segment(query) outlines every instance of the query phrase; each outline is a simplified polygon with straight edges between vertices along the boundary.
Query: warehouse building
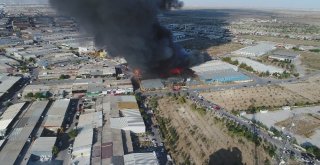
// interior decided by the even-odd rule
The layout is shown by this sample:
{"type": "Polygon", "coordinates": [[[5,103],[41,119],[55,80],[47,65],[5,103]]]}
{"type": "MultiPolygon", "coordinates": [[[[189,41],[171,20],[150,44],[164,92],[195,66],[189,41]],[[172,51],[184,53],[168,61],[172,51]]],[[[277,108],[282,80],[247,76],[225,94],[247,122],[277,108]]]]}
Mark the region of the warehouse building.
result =
{"type": "Polygon", "coordinates": [[[249,77],[240,72],[237,72],[231,69],[227,70],[212,72],[203,72],[198,75],[201,81],[208,83],[220,82],[221,83],[238,82],[245,82],[252,81],[249,77]]]}
{"type": "Polygon", "coordinates": [[[65,118],[65,115],[68,109],[70,101],[70,99],[63,99],[55,101],[47,113],[46,120],[44,125],[44,129],[45,128],[53,132],[57,133],[58,129],[60,129],[61,128],[65,118]]]}
{"type": "Polygon", "coordinates": [[[267,57],[271,60],[275,60],[289,62],[291,63],[292,62],[300,56],[298,53],[285,51],[276,51],[272,53],[273,54],[267,57]]]}
{"type": "Polygon", "coordinates": [[[21,111],[21,110],[25,104],[25,102],[21,103],[19,103],[12,105],[1,115],[0,120],[0,137],[3,137],[7,135],[7,133],[11,128],[15,122],[17,118],[21,111]]]}
{"type": "Polygon", "coordinates": [[[72,155],[75,158],[72,160],[75,164],[82,165],[90,165],[92,147],[93,139],[93,129],[81,129],[78,134],[74,141],[72,155]]]}
{"type": "Polygon", "coordinates": [[[140,84],[141,85],[141,89],[146,90],[156,90],[163,89],[164,87],[164,85],[161,79],[149,79],[147,80],[142,80],[140,84]]]}
{"type": "Polygon", "coordinates": [[[252,67],[253,69],[254,70],[261,73],[263,72],[267,72],[267,71],[272,74],[275,73],[282,73],[285,71],[282,69],[274,66],[268,65],[266,65],[261,63],[247,58],[241,57],[234,57],[236,58],[232,58],[232,60],[237,60],[240,62],[238,63],[243,63],[247,65],[252,67]]]}
{"type": "Polygon", "coordinates": [[[53,156],[52,152],[52,148],[54,147],[56,141],[56,137],[39,137],[33,142],[31,147],[30,152],[32,155],[33,156],[38,158],[40,162],[45,163],[43,162],[49,163],[51,160],[53,156]]]}
{"type": "Polygon", "coordinates": [[[0,74],[0,98],[8,92],[14,87],[21,78],[22,77],[7,76],[3,74],[0,74]]]}
{"type": "Polygon", "coordinates": [[[190,68],[197,74],[201,74],[203,72],[208,72],[213,71],[215,72],[220,71],[233,69],[234,71],[238,71],[238,67],[234,65],[232,65],[228,63],[218,60],[212,60],[197,66],[190,68]]]}
{"type": "Polygon", "coordinates": [[[127,165],[158,165],[158,161],[156,155],[153,153],[134,153],[130,154],[124,155],[124,164],[127,165]]]}
{"type": "Polygon", "coordinates": [[[217,82],[221,83],[238,82],[244,82],[251,81],[250,77],[247,76],[240,72],[238,72],[238,67],[222,61],[218,60],[212,60],[198,66],[192,68],[192,69],[198,76],[201,81],[207,83],[212,83],[217,82]]]}
{"type": "Polygon", "coordinates": [[[40,101],[36,102],[33,102],[32,104],[17,124],[12,132],[8,138],[8,140],[5,145],[2,149],[0,153],[0,160],[1,164],[9,165],[13,164],[17,164],[16,161],[25,144],[27,143],[31,134],[47,106],[48,102],[49,101],[40,101]]]}
{"type": "Polygon", "coordinates": [[[256,57],[261,56],[271,51],[276,49],[276,44],[271,42],[259,42],[258,44],[254,46],[250,46],[240,49],[231,53],[234,55],[248,57],[256,57]]]}

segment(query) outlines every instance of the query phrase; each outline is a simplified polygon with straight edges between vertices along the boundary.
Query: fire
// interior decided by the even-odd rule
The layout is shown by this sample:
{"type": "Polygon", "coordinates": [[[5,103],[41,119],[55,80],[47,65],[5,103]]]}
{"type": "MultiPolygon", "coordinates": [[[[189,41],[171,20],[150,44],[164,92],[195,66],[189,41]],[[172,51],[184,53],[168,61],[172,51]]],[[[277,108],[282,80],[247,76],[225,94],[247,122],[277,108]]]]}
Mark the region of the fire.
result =
{"type": "Polygon", "coordinates": [[[172,74],[175,75],[179,75],[183,72],[183,68],[174,68],[169,71],[171,75],[172,74]]]}

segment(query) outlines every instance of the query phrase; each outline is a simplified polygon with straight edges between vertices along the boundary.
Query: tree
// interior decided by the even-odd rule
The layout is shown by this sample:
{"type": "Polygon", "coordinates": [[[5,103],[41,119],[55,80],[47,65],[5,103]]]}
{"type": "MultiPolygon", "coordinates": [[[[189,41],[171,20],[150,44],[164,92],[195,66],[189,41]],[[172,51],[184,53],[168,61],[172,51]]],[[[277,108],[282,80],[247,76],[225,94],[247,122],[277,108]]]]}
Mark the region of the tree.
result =
{"type": "Polygon", "coordinates": [[[43,93],[39,92],[38,92],[33,96],[37,99],[44,98],[44,97],[43,93]]]}
{"type": "Polygon", "coordinates": [[[270,72],[268,71],[266,71],[266,76],[270,76],[270,72]]]}
{"type": "Polygon", "coordinates": [[[61,74],[63,75],[60,75],[59,79],[69,79],[71,77],[68,75],[61,74]]]}
{"type": "Polygon", "coordinates": [[[74,129],[68,133],[68,135],[70,139],[74,139],[78,134],[77,130],[75,129],[74,129]]]}
{"type": "Polygon", "coordinates": [[[37,62],[36,61],[34,57],[33,59],[32,57],[28,59],[28,62],[33,63],[37,62]]]}
{"type": "Polygon", "coordinates": [[[35,97],[33,96],[35,95],[31,92],[27,93],[26,97],[29,98],[35,97]]]}
{"type": "Polygon", "coordinates": [[[57,146],[53,146],[52,150],[52,154],[56,156],[59,152],[59,150],[57,146]]]}

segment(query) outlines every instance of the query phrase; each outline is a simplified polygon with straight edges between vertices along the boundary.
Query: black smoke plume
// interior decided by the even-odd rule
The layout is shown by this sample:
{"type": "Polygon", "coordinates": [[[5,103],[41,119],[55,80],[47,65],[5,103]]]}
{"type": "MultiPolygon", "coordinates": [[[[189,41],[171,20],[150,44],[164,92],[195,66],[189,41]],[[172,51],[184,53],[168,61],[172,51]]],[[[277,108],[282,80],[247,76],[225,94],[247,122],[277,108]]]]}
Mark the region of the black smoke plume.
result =
{"type": "Polygon", "coordinates": [[[208,58],[202,55],[192,53],[188,54],[180,47],[173,42],[172,37],[172,33],[161,25],[158,20],[158,15],[161,10],[169,10],[173,8],[181,8],[184,4],[177,0],[50,0],[50,4],[60,13],[74,17],[86,31],[94,36],[96,45],[107,50],[113,56],[124,57],[132,68],[138,68],[147,73],[158,74],[169,71],[174,68],[188,68],[203,62],[208,58]]]}

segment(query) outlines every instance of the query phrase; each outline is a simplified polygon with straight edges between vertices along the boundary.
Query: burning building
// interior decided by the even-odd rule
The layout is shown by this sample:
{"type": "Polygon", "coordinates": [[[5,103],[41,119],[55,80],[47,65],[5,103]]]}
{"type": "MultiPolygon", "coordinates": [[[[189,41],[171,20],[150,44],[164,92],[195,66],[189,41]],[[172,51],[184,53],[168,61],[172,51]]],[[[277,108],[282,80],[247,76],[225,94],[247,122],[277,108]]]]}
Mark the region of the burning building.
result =
{"type": "Polygon", "coordinates": [[[81,26],[87,32],[94,36],[96,45],[101,48],[108,50],[110,55],[116,57],[124,57],[131,68],[138,68],[147,75],[158,76],[167,76],[180,74],[184,71],[191,67],[205,62],[209,56],[198,53],[188,53],[182,48],[173,42],[172,33],[167,29],[160,25],[157,17],[159,12],[168,10],[172,8],[178,8],[182,7],[182,2],[175,0],[87,0],[50,0],[51,5],[61,13],[71,16],[77,19],[81,26]]]}

